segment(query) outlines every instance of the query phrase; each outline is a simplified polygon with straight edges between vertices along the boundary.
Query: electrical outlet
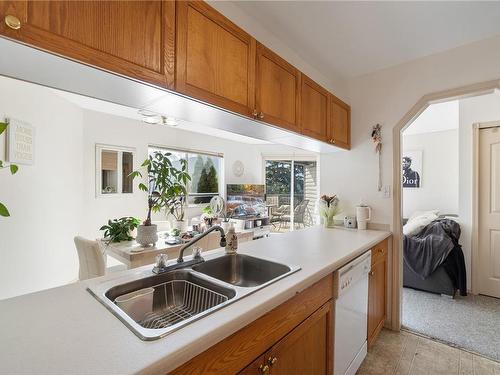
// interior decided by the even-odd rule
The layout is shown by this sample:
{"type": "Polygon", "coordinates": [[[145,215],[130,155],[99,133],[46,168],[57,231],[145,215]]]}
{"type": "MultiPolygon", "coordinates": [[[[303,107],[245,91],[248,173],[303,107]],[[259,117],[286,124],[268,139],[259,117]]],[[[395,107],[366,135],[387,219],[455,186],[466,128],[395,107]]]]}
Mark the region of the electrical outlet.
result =
{"type": "Polygon", "coordinates": [[[386,185],[382,187],[381,193],[383,198],[391,198],[391,189],[390,185],[386,185]]]}

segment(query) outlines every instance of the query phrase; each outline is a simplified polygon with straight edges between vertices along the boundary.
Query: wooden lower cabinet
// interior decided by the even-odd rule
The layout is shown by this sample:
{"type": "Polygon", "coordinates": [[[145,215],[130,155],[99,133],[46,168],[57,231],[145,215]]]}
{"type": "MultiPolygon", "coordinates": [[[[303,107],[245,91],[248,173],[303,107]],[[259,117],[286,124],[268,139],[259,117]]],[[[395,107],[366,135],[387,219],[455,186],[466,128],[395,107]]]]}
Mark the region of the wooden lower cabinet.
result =
{"type": "Polygon", "coordinates": [[[374,342],[384,325],[386,317],[386,304],[387,274],[387,266],[388,238],[377,245],[372,250],[372,260],[371,271],[369,275],[368,317],[368,330],[367,334],[368,338],[368,346],[371,346],[374,342]]]}
{"type": "Polygon", "coordinates": [[[332,355],[330,354],[333,350],[332,344],[333,302],[329,301],[276,344],[267,352],[252,363],[240,373],[245,375],[258,374],[292,375],[315,374],[331,374],[332,370],[332,355]]]}
{"type": "Polygon", "coordinates": [[[218,343],[170,373],[178,375],[197,374],[303,374],[330,374],[333,367],[333,313],[334,309],[333,300],[333,276],[329,275],[232,335],[218,343]]]}

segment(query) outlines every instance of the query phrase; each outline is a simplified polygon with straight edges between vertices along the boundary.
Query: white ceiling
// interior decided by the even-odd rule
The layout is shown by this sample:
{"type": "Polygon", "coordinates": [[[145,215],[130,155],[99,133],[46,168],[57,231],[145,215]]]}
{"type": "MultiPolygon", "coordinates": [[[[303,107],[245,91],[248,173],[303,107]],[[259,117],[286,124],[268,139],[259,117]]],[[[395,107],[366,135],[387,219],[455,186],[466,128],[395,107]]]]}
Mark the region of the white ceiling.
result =
{"type": "Polygon", "coordinates": [[[440,52],[500,34],[500,2],[485,2],[473,1],[451,2],[447,1],[357,2],[316,1],[231,1],[245,13],[254,18],[279,39],[299,54],[304,60],[325,74],[336,74],[346,78],[360,75],[440,52]]]}

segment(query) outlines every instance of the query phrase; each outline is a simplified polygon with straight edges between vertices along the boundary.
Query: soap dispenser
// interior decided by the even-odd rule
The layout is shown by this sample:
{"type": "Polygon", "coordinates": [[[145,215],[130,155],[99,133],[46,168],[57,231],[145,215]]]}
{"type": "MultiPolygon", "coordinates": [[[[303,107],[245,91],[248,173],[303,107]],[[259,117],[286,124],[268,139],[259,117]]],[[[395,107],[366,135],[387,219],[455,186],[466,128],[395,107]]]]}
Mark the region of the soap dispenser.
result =
{"type": "Polygon", "coordinates": [[[233,223],[231,222],[228,230],[226,234],[226,245],[225,250],[226,254],[236,254],[238,246],[238,237],[237,237],[233,223]]]}

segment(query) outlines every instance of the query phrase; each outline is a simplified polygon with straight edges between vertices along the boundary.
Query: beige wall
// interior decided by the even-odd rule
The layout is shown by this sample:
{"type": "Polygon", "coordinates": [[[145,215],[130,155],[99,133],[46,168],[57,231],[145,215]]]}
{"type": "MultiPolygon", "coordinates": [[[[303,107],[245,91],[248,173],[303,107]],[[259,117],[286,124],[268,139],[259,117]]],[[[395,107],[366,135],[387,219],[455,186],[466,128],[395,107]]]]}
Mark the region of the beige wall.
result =
{"type": "Polygon", "coordinates": [[[345,153],[322,155],[321,164],[321,193],[338,193],[348,212],[362,198],[373,207],[373,222],[388,224],[392,225],[392,199],[383,198],[377,190],[378,162],[370,136],[372,126],[379,122],[383,127],[383,136],[382,173],[383,185],[392,185],[392,129],[400,120],[423,95],[466,85],[500,78],[500,37],[495,37],[374,73],[353,79],[349,83],[352,112],[352,151],[345,153]]]}

